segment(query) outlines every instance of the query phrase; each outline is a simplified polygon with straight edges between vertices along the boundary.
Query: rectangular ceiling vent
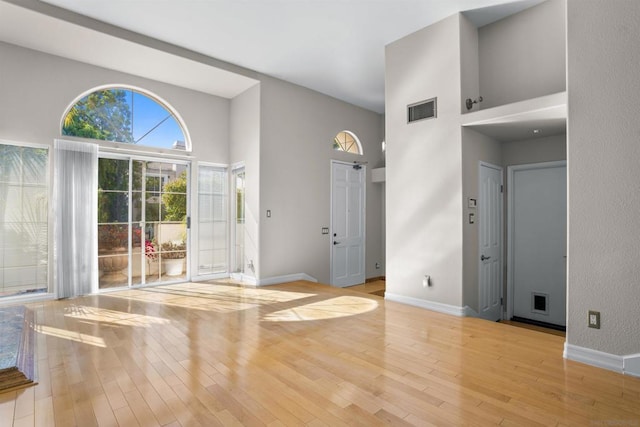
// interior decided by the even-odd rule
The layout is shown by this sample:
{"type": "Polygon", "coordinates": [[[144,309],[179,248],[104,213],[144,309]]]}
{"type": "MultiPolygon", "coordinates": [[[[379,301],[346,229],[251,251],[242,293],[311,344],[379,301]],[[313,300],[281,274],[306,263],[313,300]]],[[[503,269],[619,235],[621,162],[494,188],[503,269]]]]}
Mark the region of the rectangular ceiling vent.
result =
{"type": "Polygon", "coordinates": [[[438,97],[412,104],[407,106],[408,116],[408,123],[410,123],[421,120],[435,118],[437,117],[437,98],[438,97]]]}

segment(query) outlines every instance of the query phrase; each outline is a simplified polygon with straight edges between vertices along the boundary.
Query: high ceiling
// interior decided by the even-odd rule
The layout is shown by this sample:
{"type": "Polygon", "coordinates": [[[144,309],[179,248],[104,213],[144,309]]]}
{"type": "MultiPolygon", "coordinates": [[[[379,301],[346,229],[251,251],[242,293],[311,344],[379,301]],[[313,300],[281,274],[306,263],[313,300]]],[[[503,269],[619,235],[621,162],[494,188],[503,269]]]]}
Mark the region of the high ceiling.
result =
{"type": "MultiPolygon", "coordinates": [[[[300,85],[377,112],[384,112],[384,45],[460,11],[476,10],[467,14],[476,25],[480,26],[541,2],[541,0],[350,0],[43,0],[50,4],[109,24],[300,85]]],[[[78,52],[96,50],[81,40],[74,40],[74,59],[83,60],[78,52]]],[[[7,41],[41,50],[48,49],[20,42],[16,33],[7,41]]],[[[113,43],[101,43],[101,49],[119,49],[117,40],[113,43]]],[[[20,6],[21,0],[7,0],[20,6]]],[[[86,62],[97,62],[87,57],[86,62]]],[[[31,44],[45,43],[33,40],[31,44]]],[[[24,0],[33,4],[36,0],[24,0]]]]}

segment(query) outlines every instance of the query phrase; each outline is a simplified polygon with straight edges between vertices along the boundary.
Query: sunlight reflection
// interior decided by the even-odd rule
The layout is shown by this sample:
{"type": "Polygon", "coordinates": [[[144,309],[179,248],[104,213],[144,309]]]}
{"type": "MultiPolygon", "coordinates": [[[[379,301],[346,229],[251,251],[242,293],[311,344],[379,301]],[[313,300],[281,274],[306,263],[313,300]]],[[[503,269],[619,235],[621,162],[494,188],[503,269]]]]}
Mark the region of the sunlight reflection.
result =
{"type": "Polygon", "coordinates": [[[365,298],[350,296],[342,296],[308,304],[284,310],[278,311],[267,315],[262,319],[265,321],[299,321],[316,320],[337,318],[351,316],[375,310],[378,306],[377,301],[365,298]]]}
{"type": "Polygon", "coordinates": [[[276,289],[264,289],[206,283],[185,283],[158,287],[111,292],[103,296],[125,298],[137,301],[160,303],[166,305],[185,308],[217,312],[227,312],[245,310],[265,305],[293,301],[314,296],[316,294],[298,292],[284,291],[276,289]]]}
{"type": "Polygon", "coordinates": [[[155,324],[167,324],[171,322],[167,319],[157,317],[111,310],[94,307],[82,306],[71,306],[65,309],[65,316],[77,319],[90,320],[100,322],[106,322],[126,326],[130,326],[149,327],[155,324]]]}
{"type": "Polygon", "coordinates": [[[44,325],[37,325],[35,329],[36,332],[58,338],[60,338],[82,343],[104,348],[106,348],[105,342],[103,338],[89,335],[67,330],[60,329],[44,325]]]}

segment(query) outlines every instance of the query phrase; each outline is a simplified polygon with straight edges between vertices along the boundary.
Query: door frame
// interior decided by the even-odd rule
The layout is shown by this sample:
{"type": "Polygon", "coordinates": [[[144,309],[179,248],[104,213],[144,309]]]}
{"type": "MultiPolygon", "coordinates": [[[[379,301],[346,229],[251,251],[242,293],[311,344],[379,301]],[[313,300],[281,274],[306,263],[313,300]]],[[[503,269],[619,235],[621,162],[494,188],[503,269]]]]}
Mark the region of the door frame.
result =
{"type": "MultiPolygon", "coordinates": [[[[133,161],[141,161],[179,164],[186,166],[187,174],[186,206],[187,212],[186,241],[186,253],[185,260],[186,268],[184,282],[191,281],[192,240],[191,236],[192,208],[191,210],[192,197],[191,190],[195,188],[192,184],[192,180],[193,162],[189,159],[168,156],[165,158],[157,156],[157,153],[149,153],[133,151],[116,151],[100,147],[98,149],[98,159],[102,158],[106,158],[129,161],[130,180],[128,192],[131,194],[131,167],[133,161]]],[[[178,283],[178,280],[174,281],[161,281],[148,283],[132,284],[132,254],[129,247],[127,271],[128,282],[125,286],[109,288],[101,288],[97,279],[92,293],[104,293],[153,286],[163,285],[173,283],[178,283]]],[[[128,212],[129,220],[127,224],[135,224],[131,219],[132,213],[132,206],[130,203],[128,212]]],[[[96,227],[99,225],[96,220],[96,227]]]]}
{"type": "MultiPolygon", "coordinates": [[[[504,295],[504,262],[505,258],[504,237],[504,192],[501,192],[499,212],[500,252],[500,263],[499,274],[500,286],[499,285],[501,301],[504,295]]],[[[483,167],[493,169],[500,172],[500,182],[503,189],[504,187],[504,167],[483,161],[478,161],[478,203],[481,203],[480,196],[482,194],[481,187],[482,183],[481,178],[481,172],[483,167]]],[[[480,314],[480,283],[482,272],[482,262],[480,258],[482,250],[481,249],[480,220],[479,204],[478,206],[478,232],[477,251],[478,291],[478,311],[480,314]]],[[[500,320],[504,319],[504,305],[500,306],[500,320]]]]}
{"type": "MultiPolygon", "coordinates": [[[[229,187],[230,205],[229,238],[229,251],[230,253],[228,271],[230,277],[242,280],[245,273],[244,259],[238,261],[236,252],[237,238],[237,194],[236,177],[238,173],[244,173],[244,201],[245,223],[246,226],[246,167],[244,161],[231,165],[229,176],[231,183],[229,187]],[[240,262],[241,266],[240,271],[234,271],[240,262]]],[[[245,240],[243,240],[243,255],[245,250],[245,240]]]]}
{"type": "Polygon", "coordinates": [[[515,288],[514,290],[514,268],[513,264],[514,258],[514,243],[513,239],[514,233],[514,219],[513,218],[514,208],[513,204],[514,200],[514,188],[513,184],[514,180],[514,172],[520,170],[545,169],[564,166],[566,169],[567,163],[566,160],[543,162],[507,166],[507,260],[507,300],[506,309],[507,319],[513,318],[515,288]]]}
{"type": "Polygon", "coordinates": [[[334,228],[333,212],[333,200],[334,174],[333,172],[334,164],[341,164],[353,167],[353,166],[358,165],[362,168],[360,172],[364,174],[363,184],[362,199],[362,265],[361,265],[366,281],[366,175],[366,164],[355,162],[351,162],[336,160],[330,160],[330,213],[329,243],[328,241],[330,256],[330,285],[335,287],[334,280],[333,232],[334,228]]]}

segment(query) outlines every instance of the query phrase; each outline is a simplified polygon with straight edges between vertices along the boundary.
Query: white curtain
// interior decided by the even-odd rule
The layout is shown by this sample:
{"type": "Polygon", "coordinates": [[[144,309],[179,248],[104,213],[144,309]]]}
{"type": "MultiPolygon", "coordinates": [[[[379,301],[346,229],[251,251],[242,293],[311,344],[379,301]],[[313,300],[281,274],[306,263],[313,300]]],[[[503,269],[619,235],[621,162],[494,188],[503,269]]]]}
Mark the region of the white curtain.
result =
{"type": "Polygon", "coordinates": [[[97,254],[97,192],[98,148],[96,144],[56,140],[54,146],[54,279],[59,299],[87,294],[91,292],[98,279],[97,254]]]}

